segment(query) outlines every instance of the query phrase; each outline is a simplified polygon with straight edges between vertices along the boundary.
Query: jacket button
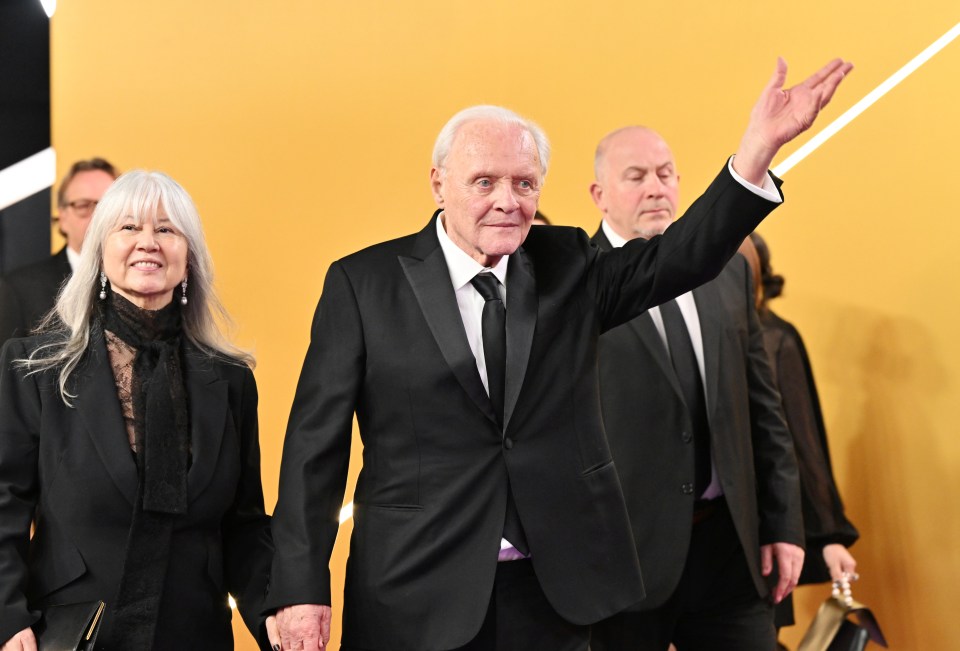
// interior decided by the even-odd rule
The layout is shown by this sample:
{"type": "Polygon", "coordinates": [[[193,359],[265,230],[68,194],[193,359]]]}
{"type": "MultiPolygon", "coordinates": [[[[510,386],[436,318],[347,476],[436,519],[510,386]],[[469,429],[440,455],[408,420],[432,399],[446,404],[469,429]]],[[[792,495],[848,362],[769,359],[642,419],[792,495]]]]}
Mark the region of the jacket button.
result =
{"type": "Polygon", "coordinates": [[[686,495],[692,494],[694,490],[693,483],[684,483],[681,487],[682,492],[686,495]]]}
{"type": "Polygon", "coordinates": [[[505,437],[503,443],[504,447],[508,450],[512,449],[514,443],[511,438],[507,437],[505,437]]]}
{"type": "Polygon", "coordinates": [[[692,434],[688,431],[683,431],[682,434],[682,441],[685,443],[691,443],[693,439],[692,434]]]}

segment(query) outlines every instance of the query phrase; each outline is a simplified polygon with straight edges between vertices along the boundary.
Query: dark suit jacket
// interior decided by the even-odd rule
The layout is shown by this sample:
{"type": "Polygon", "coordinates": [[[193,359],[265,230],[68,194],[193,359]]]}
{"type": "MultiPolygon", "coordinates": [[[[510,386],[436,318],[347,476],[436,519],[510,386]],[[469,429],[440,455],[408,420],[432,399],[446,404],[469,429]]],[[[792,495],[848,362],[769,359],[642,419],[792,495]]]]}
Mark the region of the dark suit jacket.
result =
{"type": "Polygon", "coordinates": [[[816,386],[803,340],[794,326],[767,309],[760,317],[763,328],[764,345],[770,357],[775,379],[781,393],[784,411],[793,440],[798,462],[806,543],[808,551],[800,581],[803,584],[830,581],[830,576],[822,555],[822,548],[829,544],[841,544],[848,547],[858,539],[859,533],[846,516],[833,474],[825,428],[816,386]]]}
{"type": "MultiPolygon", "coordinates": [[[[796,462],[766,355],[753,299],[751,275],[745,259],[736,255],[716,279],[692,291],[701,323],[706,377],[705,383],[712,457],[759,596],[767,595],[767,587],[759,566],[759,546],[766,543],[785,542],[804,545],[796,462]]],[[[648,312],[604,334],[600,341],[600,385],[604,424],[622,483],[648,595],[636,608],[645,610],[659,606],[674,592],[684,568],[692,527],[694,456],[690,419],[668,353],[648,312]]],[[[604,250],[612,249],[601,229],[593,239],[604,250]]]]}
{"type": "Polygon", "coordinates": [[[470,351],[433,219],[420,233],[371,247],[334,263],[328,271],[285,440],[274,535],[277,546],[268,605],[331,604],[328,563],[337,531],[350,451],[352,418],[356,412],[363,444],[363,466],[355,493],[354,525],[344,594],[343,639],[346,645],[369,649],[430,651],[461,646],[476,635],[489,605],[510,485],[530,546],[534,570],[547,597],[560,616],[580,625],[593,622],[622,609],[644,596],[619,482],[601,425],[596,372],[598,334],[715,275],[750,230],[775,206],[739,186],[725,170],[669,235],[601,256],[580,228],[533,228],[521,248],[510,257],[507,280],[507,365],[504,432],[499,428],[470,351]]]}
{"type": "MultiPolygon", "coordinates": [[[[0,379],[0,642],[35,622],[44,606],[98,599],[110,602],[117,593],[138,483],[138,479],[103,338],[99,336],[73,376],[74,408],[66,406],[58,393],[56,372],[28,375],[12,366],[12,359],[26,357],[42,338],[13,339],[4,346],[0,379]],[[31,521],[35,521],[35,533],[28,542],[31,521]]],[[[249,368],[203,356],[188,346],[184,369],[190,416],[192,462],[188,476],[188,513],[175,525],[156,639],[155,649],[233,649],[231,615],[226,592],[234,594],[249,628],[258,633],[272,550],[268,517],[264,513],[260,473],[255,380],[249,368]]],[[[111,621],[107,616],[96,648],[109,649],[111,621]]],[[[261,646],[270,648],[262,634],[261,646]]]]}
{"type": "Polygon", "coordinates": [[[72,274],[65,247],[56,254],[47,259],[13,271],[0,280],[0,345],[9,338],[26,336],[53,307],[61,285],[72,274]]]}

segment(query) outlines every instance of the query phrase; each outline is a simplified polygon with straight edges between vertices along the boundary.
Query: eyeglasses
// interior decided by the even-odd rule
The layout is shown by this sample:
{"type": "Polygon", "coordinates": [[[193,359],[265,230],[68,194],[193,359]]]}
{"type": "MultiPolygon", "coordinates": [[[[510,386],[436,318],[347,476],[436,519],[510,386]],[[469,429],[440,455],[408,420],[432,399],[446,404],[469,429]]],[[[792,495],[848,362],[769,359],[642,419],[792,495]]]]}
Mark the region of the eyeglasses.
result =
{"type": "Polygon", "coordinates": [[[93,210],[97,205],[99,201],[86,199],[82,199],[76,200],[67,203],[66,206],[70,208],[79,214],[87,214],[93,211],[93,210]]]}

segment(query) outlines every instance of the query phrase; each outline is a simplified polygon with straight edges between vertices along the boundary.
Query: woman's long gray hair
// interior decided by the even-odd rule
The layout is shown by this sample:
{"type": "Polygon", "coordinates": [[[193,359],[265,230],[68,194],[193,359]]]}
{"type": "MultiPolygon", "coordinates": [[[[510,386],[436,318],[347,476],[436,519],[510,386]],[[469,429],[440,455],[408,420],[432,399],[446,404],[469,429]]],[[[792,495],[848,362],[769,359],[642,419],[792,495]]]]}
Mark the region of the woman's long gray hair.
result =
{"type": "Polygon", "coordinates": [[[61,396],[68,405],[75,394],[70,393],[68,381],[90,345],[94,311],[100,292],[100,277],[105,241],[127,217],[133,217],[137,224],[154,220],[160,213],[164,214],[186,239],[188,247],[188,305],[183,307],[182,322],[183,335],[206,355],[225,358],[239,364],[253,365],[253,356],[231,344],[221,330],[220,324],[229,325],[231,320],[214,292],[211,256],[207,248],[198,212],[189,194],[170,177],[160,172],[133,170],[120,176],[110,187],[97,205],[85,238],[78,266],[58,296],[54,308],[37,328],[41,332],[61,332],[63,336],[34,350],[27,359],[17,360],[20,366],[28,369],[30,373],[59,368],[59,388],[61,396]]]}

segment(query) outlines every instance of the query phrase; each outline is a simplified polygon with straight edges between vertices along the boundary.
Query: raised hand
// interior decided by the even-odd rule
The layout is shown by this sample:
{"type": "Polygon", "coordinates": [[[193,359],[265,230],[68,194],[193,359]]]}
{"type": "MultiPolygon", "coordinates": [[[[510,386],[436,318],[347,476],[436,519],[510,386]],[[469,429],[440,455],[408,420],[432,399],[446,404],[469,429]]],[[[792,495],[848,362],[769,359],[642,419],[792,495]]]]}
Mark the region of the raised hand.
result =
{"type": "Polygon", "coordinates": [[[853,65],[840,59],[834,59],[803,82],[790,88],[783,88],[787,72],[787,63],[778,57],[776,70],[751,111],[750,121],[742,139],[733,164],[736,172],[755,185],[761,185],[765,174],[778,150],[812,125],[820,111],[831,99],[839,84],[852,69],[853,65]]]}

